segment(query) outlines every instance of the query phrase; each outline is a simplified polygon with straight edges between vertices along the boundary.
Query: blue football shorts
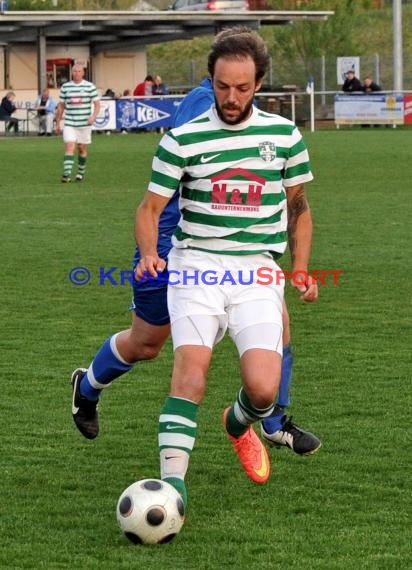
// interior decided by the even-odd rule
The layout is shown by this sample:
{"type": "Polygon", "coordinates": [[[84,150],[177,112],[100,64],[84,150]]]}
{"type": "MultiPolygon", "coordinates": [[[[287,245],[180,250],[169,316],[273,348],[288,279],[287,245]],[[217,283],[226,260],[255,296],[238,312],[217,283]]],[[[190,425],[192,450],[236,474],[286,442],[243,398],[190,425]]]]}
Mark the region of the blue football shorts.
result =
{"type": "Polygon", "coordinates": [[[167,279],[151,279],[146,283],[139,283],[133,280],[133,296],[132,303],[130,308],[135,312],[136,316],[140,318],[149,324],[158,326],[165,325],[170,323],[170,319],[167,302],[167,279]]]}

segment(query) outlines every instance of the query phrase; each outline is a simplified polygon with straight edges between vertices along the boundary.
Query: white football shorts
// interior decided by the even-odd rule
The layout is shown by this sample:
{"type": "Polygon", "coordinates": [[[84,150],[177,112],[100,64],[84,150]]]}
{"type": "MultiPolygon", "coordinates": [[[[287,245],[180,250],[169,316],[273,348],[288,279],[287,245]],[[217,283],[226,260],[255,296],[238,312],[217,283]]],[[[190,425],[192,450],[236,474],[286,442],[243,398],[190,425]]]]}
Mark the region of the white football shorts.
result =
{"type": "Polygon", "coordinates": [[[65,144],[70,142],[83,144],[87,145],[91,144],[92,140],[92,126],[77,128],[69,126],[64,126],[63,131],[63,140],[65,144]]]}
{"type": "Polygon", "coordinates": [[[168,304],[174,349],[183,345],[203,345],[211,348],[220,341],[228,330],[241,356],[247,349],[260,348],[282,353],[282,312],[284,288],[284,280],[275,278],[276,273],[282,271],[270,256],[264,254],[244,255],[221,255],[190,249],[172,249],[168,257],[168,304]],[[273,280],[267,279],[268,275],[273,275],[273,280]]]}

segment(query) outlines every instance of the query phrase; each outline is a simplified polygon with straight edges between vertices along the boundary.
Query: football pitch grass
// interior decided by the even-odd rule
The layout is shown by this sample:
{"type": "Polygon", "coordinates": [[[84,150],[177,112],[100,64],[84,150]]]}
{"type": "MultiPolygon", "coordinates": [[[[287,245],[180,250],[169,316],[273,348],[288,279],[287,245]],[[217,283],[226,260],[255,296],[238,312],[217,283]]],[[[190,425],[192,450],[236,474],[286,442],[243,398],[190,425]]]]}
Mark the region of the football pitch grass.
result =
{"type": "MultiPolygon", "coordinates": [[[[382,570],[411,568],[411,339],[411,288],[409,272],[411,253],[411,130],[376,128],[304,133],[311,156],[315,180],[307,188],[314,219],[312,270],[342,270],[336,287],[330,273],[315,305],[303,305],[288,284],[286,293],[291,315],[295,363],[291,412],[298,424],[322,437],[323,447],[314,457],[300,457],[287,449],[271,450],[272,476],[265,486],[254,485],[246,478],[222,428],[222,410],[233,401],[240,381],[237,353],[228,337],[216,347],[208,381],[208,391],[198,414],[198,435],[187,478],[189,501],[187,521],[178,537],[167,546],[132,546],[118,530],[114,509],[120,494],[135,479],[158,476],[157,419],[169,385],[172,362],[170,341],[156,360],[139,364],[104,393],[101,403],[101,433],[93,443],[80,437],[71,418],[70,374],[75,367],[87,366],[106,337],[129,326],[130,286],[99,283],[99,268],[118,268],[112,275],[120,283],[120,271],[132,268],[134,212],[149,179],[151,158],[160,135],[152,133],[124,136],[95,135],[84,184],[60,184],[64,144],[60,139],[10,138],[0,140],[1,314],[1,508],[0,567],[6,569],[193,570],[207,569],[382,570]],[[76,266],[86,267],[92,276],[88,285],[76,286],[69,281],[69,271],[76,266]]],[[[290,265],[286,254],[283,267],[290,265]]]]}

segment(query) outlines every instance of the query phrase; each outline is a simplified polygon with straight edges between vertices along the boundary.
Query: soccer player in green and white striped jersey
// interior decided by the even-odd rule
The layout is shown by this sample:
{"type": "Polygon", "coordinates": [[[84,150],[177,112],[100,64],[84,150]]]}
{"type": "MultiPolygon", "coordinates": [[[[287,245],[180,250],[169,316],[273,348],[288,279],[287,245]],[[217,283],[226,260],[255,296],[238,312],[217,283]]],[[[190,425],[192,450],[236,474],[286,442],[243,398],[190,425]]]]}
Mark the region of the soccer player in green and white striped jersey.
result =
{"type": "Polygon", "coordinates": [[[74,161],[75,146],[78,145],[78,169],[76,177],[77,182],[83,181],[86,169],[87,153],[87,145],[91,144],[92,126],[100,110],[100,103],[96,85],[84,79],[84,69],[82,65],[75,64],[72,69],[72,80],[65,83],[61,87],[56,115],[56,133],[61,134],[60,122],[64,114],[63,138],[65,145],[65,151],[62,182],[66,183],[71,182],[71,177],[74,161]]]}
{"type": "Polygon", "coordinates": [[[159,417],[159,437],[161,477],[174,485],[186,500],[185,476],[196,436],[198,406],[203,398],[213,347],[228,330],[237,347],[240,357],[242,385],[233,404],[223,412],[224,426],[247,476],[259,485],[265,483],[270,475],[270,465],[266,450],[252,428],[252,424],[269,416],[273,411],[281,370],[283,279],[277,279],[280,269],[276,262],[286,248],[288,223],[293,273],[302,272],[302,279],[292,283],[306,302],[314,302],[317,297],[317,285],[308,275],[312,228],[311,216],[303,185],[312,180],[308,154],[300,132],[293,123],[281,117],[260,111],[253,105],[254,95],[261,87],[269,59],[265,44],[256,33],[242,29],[237,33],[219,33],[209,55],[208,68],[213,83],[215,106],[191,122],[172,130],[163,137],[153,160],[149,189],[136,215],[136,238],[141,254],[135,277],[155,276],[166,267],[156,250],[158,218],[179,184],[181,218],[173,239],[173,247],[168,258],[169,281],[168,302],[175,355],[170,394],[159,417]],[[273,280],[259,281],[262,270],[273,276],[273,280]],[[218,276],[212,284],[206,276],[218,276]]]}

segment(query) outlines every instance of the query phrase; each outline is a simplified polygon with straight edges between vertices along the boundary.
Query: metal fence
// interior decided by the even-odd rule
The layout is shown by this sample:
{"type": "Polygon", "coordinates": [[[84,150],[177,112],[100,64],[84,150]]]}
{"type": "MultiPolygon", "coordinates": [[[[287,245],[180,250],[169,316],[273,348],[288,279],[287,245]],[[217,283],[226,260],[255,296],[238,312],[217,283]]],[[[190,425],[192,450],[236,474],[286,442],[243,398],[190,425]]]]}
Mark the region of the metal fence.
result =
{"type": "MultiPolygon", "coordinates": [[[[338,126],[338,122],[335,116],[335,101],[336,95],[343,95],[348,102],[357,100],[359,110],[360,98],[345,94],[341,91],[315,91],[311,93],[306,91],[285,91],[261,93],[257,94],[257,102],[259,107],[266,111],[278,114],[290,119],[299,126],[304,126],[313,130],[317,128],[326,126],[333,127],[338,126]]],[[[362,102],[361,107],[365,105],[363,98],[371,100],[377,99],[379,108],[385,107],[385,112],[389,110],[385,106],[396,105],[397,98],[403,100],[404,96],[408,96],[408,109],[412,108],[411,90],[405,90],[401,92],[383,91],[367,98],[361,93],[362,102]]],[[[371,124],[387,124],[394,127],[402,122],[397,113],[396,118],[377,116],[370,119],[360,120],[355,117],[353,121],[349,118],[345,121],[347,125],[360,123],[371,124]]],[[[401,115],[405,112],[402,108],[403,102],[397,104],[400,108],[401,115]]],[[[362,112],[363,117],[367,116],[362,112]]]]}
{"type": "MultiPolygon", "coordinates": [[[[322,127],[335,127],[362,124],[376,124],[392,126],[407,124],[412,125],[412,91],[393,92],[384,91],[368,96],[362,93],[349,95],[339,91],[291,91],[276,91],[260,92],[256,94],[257,103],[260,109],[283,116],[290,119],[299,126],[309,127],[312,131],[322,127]],[[337,102],[341,106],[337,116],[335,116],[337,102]]],[[[135,110],[141,106],[145,109],[152,106],[152,110],[161,109],[163,113],[161,118],[155,113],[150,113],[151,121],[155,127],[170,128],[173,123],[173,117],[176,101],[180,101],[185,95],[170,94],[166,95],[146,97],[143,101],[139,98],[126,98],[126,101],[134,100],[132,118],[138,122],[143,120],[143,126],[147,126],[148,117],[139,118],[139,112],[135,110]],[[168,103],[172,101],[172,108],[168,103]]],[[[109,127],[107,123],[96,128],[107,130],[119,128],[117,120],[109,127]]]]}
{"type": "MultiPolygon", "coordinates": [[[[297,90],[304,90],[309,77],[313,78],[317,90],[328,91],[340,90],[337,81],[337,58],[330,56],[325,56],[305,63],[301,61],[286,61],[277,62],[273,57],[266,78],[264,89],[269,90],[280,91],[284,89],[288,90],[288,86],[295,86],[297,90]]],[[[174,61],[172,66],[168,60],[148,60],[148,72],[154,74],[160,74],[172,93],[185,93],[199,83],[204,77],[208,75],[206,61],[206,57],[190,60],[174,61]]],[[[393,55],[369,54],[371,55],[360,56],[360,80],[370,74],[383,90],[393,90],[393,55]]],[[[412,58],[404,57],[403,66],[403,90],[412,90],[412,58]]],[[[357,54],[347,54],[352,56],[357,54]]]]}

